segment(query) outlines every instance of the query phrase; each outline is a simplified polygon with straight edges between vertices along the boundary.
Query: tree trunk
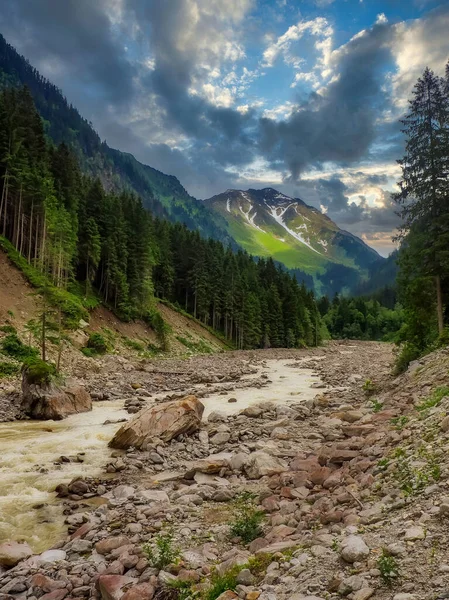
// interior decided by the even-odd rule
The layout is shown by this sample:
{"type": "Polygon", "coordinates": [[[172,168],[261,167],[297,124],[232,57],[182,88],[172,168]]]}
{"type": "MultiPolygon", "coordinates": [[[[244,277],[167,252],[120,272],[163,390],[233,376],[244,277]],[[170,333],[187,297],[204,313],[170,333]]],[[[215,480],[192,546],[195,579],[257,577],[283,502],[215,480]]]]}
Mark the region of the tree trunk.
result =
{"type": "Polygon", "coordinates": [[[29,228],[29,233],[28,254],[28,262],[31,263],[32,245],[32,233],[33,229],[34,203],[34,199],[32,200],[30,217],[29,228]]]}
{"type": "Polygon", "coordinates": [[[437,305],[438,327],[439,334],[442,334],[444,328],[443,305],[442,297],[441,280],[440,275],[437,275],[435,279],[436,281],[437,305]]]}

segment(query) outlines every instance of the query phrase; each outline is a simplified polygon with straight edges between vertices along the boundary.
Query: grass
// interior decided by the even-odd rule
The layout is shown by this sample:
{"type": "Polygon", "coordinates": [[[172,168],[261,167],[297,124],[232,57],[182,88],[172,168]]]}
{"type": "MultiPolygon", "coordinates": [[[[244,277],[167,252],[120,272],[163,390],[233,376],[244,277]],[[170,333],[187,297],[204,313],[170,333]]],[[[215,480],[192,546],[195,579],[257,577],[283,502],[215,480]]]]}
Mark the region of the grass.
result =
{"type": "Polygon", "coordinates": [[[441,401],[445,396],[449,396],[449,386],[442,386],[435,389],[431,395],[425,399],[419,404],[415,407],[419,412],[423,412],[427,411],[432,408],[439,405],[441,401]]]}
{"type": "Polygon", "coordinates": [[[380,412],[383,408],[383,403],[377,400],[378,399],[373,399],[371,402],[371,406],[374,413],[376,413],[380,412]]]}
{"type": "Polygon", "coordinates": [[[240,571],[246,567],[237,565],[220,576],[217,572],[213,572],[210,577],[210,586],[206,591],[204,595],[204,600],[215,600],[223,593],[229,590],[234,591],[238,585],[237,578],[240,571]]]}
{"type": "Polygon", "coordinates": [[[31,265],[27,261],[14,247],[7,239],[0,235],[0,246],[5,252],[12,263],[22,272],[25,277],[38,292],[44,294],[51,305],[61,310],[65,326],[70,329],[76,329],[79,325],[81,319],[88,321],[89,317],[88,312],[84,306],[81,298],[66,290],[53,285],[45,274],[41,273],[38,269],[31,265]]]}
{"type": "Polygon", "coordinates": [[[186,347],[194,353],[205,354],[209,354],[215,352],[204,340],[200,340],[196,342],[191,339],[187,339],[186,337],[180,336],[176,336],[176,339],[186,347]]]}
{"type": "Polygon", "coordinates": [[[122,336],[122,341],[125,346],[130,349],[138,352],[142,352],[145,351],[145,346],[143,343],[125,336],[122,336]]]}

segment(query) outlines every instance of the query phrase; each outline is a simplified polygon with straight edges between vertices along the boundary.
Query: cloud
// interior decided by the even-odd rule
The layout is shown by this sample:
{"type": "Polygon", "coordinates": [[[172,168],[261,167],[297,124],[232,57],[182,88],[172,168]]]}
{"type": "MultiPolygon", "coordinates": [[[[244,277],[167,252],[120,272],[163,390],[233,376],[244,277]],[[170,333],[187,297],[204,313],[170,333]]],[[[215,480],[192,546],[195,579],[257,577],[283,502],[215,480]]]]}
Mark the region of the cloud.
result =
{"type": "Polygon", "coordinates": [[[319,93],[312,93],[306,101],[287,120],[278,123],[262,117],[259,144],[260,151],[270,158],[272,162],[286,165],[293,179],[297,179],[304,170],[314,166],[318,167],[327,161],[350,163],[358,160],[365,155],[376,136],[375,124],[378,113],[386,104],[386,95],[382,88],[383,70],[391,56],[390,47],[392,36],[392,28],[385,24],[376,24],[372,29],[364,31],[356,36],[332,55],[333,68],[338,75],[319,93]]]}

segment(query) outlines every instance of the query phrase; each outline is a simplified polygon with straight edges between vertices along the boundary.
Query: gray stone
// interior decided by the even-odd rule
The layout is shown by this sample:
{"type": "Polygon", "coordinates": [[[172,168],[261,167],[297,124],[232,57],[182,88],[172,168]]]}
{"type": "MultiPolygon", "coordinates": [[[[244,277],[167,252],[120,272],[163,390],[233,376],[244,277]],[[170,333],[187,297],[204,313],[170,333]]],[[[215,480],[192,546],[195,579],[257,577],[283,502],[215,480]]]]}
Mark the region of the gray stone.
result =
{"type": "Polygon", "coordinates": [[[361,537],[355,535],[351,535],[342,541],[341,556],[346,562],[350,563],[359,562],[365,560],[369,555],[369,548],[361,537]]]}

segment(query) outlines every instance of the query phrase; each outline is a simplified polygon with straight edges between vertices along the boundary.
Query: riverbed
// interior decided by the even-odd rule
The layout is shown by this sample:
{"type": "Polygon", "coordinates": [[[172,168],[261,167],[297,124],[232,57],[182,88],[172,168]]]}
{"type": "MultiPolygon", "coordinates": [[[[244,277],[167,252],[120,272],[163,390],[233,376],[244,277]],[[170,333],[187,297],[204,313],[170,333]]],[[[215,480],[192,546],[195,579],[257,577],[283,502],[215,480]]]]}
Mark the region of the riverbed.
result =
{"type": "MultiPolygon", "coordinates": [[[[110,450],[107,445],[120,425],[116,423],[104,424],[106,420],[116,421],[130,416],[123,408],[124,400],[95,402],[92,412],[74,415],[62,421],[21,421],[0,423],[0,542],[7,540],[26,540],[36,553],[51,547],[67,532],[62,511],[62,503],[55,498],[54,489],[60,483],[67,483],[77,476],[92,477],[103,475],[103,468],[110,456],[110,450]],[[71,462],[56,464],[62,455],[72,457],[79,455],[84,462],[71,462]]],[[[287,404],[313,398],[319,390],[312,386],[320,381],[312,370],[303,368],[291,359],[281,360],[268,360],[251,375],[245,376],[242,381],[266,376],[267,385],[260,387],[249,387],[222,393],[216,393],[201,399],[205,406],[204,419],[215,409],[231,415],[250,405],[265,401],[271,401],[287,404]],[[228,402],[233,397],[237,402],[228,402]]]]}

